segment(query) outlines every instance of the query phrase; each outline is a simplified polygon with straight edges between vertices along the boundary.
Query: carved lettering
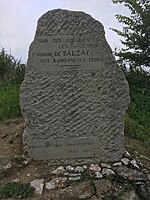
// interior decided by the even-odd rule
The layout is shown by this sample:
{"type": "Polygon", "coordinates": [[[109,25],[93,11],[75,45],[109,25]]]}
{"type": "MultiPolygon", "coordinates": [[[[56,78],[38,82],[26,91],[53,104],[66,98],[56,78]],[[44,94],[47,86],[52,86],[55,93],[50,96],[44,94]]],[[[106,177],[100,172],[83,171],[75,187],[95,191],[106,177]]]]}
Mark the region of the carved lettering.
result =
{"type": "Polygon", "coordinates": [[[84,138],[80,137],[82,138],[66,139],[57,139],[59,140],[52,139],[48,141],[39,140],[30,142],[30,143],[28,146],[28,150],[33,154],[35,154],[34,157],[35,155],[37,160],[39,155],[39,157],[48,157],[52,159],[58,159],[62,157],[65,158],[74,158],[72,157],[80,158],[81,153],[82,155],[82,157],[94,157],[96,152],[98,151],[98,147],[97,138],[92,137],[90,138],[84,138]],[[93,146],[94,144],[95,148],[93,150],[93,146]],[[46,156],[45,154],[46,151],[46,156]]]}
{"type": "Polygon", "coordinates": [[[37,68],[41,71],[56,71],[54,72],[69,70],[99,70],[99,66],[104,64],[103,63],[103,59],[104,58],[100,57],[99,50],[101,48],[99,48],[97,39],[89,37],[79,37],[75,38],[71,37],[60,37],[62,38],[56,37],[50,37],[38,36],[35,40],[32,50],[32,54],[30,56],[32,57],[32,61],[37,68]],[[90,64],[94,62],[94,66],[90,64]],[[43,50],[46,49],[46,51],[43,50]],[[38,64],[41,63],[41,65],[38,64]]]}

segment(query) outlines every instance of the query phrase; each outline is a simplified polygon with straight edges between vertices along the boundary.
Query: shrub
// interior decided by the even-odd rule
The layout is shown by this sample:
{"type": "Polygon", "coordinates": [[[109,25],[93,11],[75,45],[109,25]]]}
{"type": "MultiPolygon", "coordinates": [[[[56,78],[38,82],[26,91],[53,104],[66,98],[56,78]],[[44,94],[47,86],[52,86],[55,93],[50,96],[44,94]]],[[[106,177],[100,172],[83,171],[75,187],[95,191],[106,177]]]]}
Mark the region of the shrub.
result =
{"type": "Polygon", "coordinates": [[[22,62],[21,61],[16,59],[10,54],[7,53],[3,47],[2,50],[0,52],[0,109],[0,120],[1,118],[10,117],[16,117],[21,116],[20,108],[19,103],[19,93],[20,85],[22,82],[24,78],[25,70],[25,65],[20,63],[22,62]]]}
{"type": "Polygon", "coordinates": [[[126,113],[125,120],[125,135],[131,138],[137,139],[143,142],[147,145],[149,145],[150,143],[150,134],[149,130],[148,130],[143,126],[138,123],[138,121],[137,121],[132,118],[127,114],[126,113]]]}
{"type": "Polygon", "coordinates": [[[21,83],[23,80],[25,72],[25,65],[23,64],[21,64],[21,60],[19,60],[15,59],[12,55],[7,53],[3,47],[0,53],[0,77],[2,81],[13,82],[17,83],[21,83]]]}

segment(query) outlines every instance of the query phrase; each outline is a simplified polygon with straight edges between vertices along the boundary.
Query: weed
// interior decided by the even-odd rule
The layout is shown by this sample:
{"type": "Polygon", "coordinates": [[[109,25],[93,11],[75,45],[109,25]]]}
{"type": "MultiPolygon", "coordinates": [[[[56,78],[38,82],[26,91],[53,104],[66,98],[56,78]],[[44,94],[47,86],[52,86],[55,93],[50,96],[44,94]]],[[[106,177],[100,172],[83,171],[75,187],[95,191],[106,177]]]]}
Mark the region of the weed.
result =
{"type": "Polygon", "coordinates": [[[19,183],[14,182],[12,183],[7,183],[6,185],[2,186],[0,186],[0,197],[5,199],[10,197],[15,198],[26,198],[32,196],[34,194],[34,190],[36,190],[32,187],[31,187],[29,183],[25,183],[17,182],[19,183]]]}
{"type": "Polygon", "coordinates": [[[16,163],[20,164],[25,160],[22,155],[18,155],[14,157],[14,159],[16,162],[16,163]]]}

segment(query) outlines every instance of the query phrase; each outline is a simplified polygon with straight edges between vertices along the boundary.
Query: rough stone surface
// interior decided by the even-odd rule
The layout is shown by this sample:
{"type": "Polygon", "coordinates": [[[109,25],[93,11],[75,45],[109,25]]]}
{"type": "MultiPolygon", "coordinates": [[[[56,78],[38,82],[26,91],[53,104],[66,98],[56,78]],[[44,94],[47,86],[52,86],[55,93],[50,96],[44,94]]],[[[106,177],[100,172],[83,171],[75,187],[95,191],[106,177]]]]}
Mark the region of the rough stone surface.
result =
{"type": "Polygon", "coordinates": [[[30,46],[28,64],[24,81],[21,87],[21,107],[22,113],[25,119],[25,130],[23,136],[24,147],[31,155],[34,159],[38,160],[49,159],[52,164],[72,164],[104,162],[119,161],[125,151],[124,146],[124,125],[123,118],[129,102],[129,92],[128,85],[123,73],[117,64],[113,56],[110,48],[106,41],[103,25],[94,19],[89,15],[82,12],[69,11],[57,9],[46,13],[39,19],[34,40],[30,46]]]}
{"type": "Polygon", "coordinates": [[[122,200],[139,200],[138,195],[134,192],[136,191],[129,191],[125,193],[124,193],[122,197],[122,200]]]}
{"type": "MultiPolygon", "coordinates": [[[[53,190],[49,190],[48,193],[47,200],[78,200],[83,199],[81,200],[87,199],[91,199],[91,197],[95,195],[95,190],[93,186],[90,181],[86,181],[82,182],[74,183],[69,186],[62,189],[53,190]]],[[[39,199],[42,200],[44,199],[39,199]]]]}
{"type": "Polygon", "coordinates": [[[122,166],[120,167],[116,170],[119,176],[120,176],[126,179],[136,181],[145,181],[147,180],[147,176],[144,174],[142,174],[144,173],[133,169],[128,168],[124,166],[123,168],[122,166]]]}
{"type": "Polygon", "coordinates": [[[99,180],[95,180],[94,182],[96,189],[97,196],[99,197],[99,198],[103,196],[103,194],[110,190],[112,187],[112,185],[110,181],[105,179],[101,179],[99,180]]]}
{"type": "Polygon", "coordinates": [[[150,198],[150,181],[149,183],[144,186],[145,185],[139,185],[139,186],[136,191],[138,195],[140,198],[140,199],[145,200],[149,200],[150,198]]]}

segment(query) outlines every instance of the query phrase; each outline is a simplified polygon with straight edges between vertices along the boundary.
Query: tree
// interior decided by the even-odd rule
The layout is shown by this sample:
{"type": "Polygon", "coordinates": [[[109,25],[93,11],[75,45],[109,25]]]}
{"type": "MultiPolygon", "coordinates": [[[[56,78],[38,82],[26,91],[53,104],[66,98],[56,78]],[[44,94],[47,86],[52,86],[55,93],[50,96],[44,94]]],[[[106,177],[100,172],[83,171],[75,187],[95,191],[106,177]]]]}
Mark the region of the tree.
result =
{"type": "Polygon", "coordinates": [[[119,57],[118,61],[123,67],[127,63],[129,64],[130,68],[135,69],[145,67],[150,67],[150,1],[148,0],[113,0],[111,1],[115,4],[119,3],[122,4],[130,10],[130,17],[126,16],[123,16],[119,14],[115,15],[118,21],[123,23],[124,25],[122,31],[112,28],[112,30],[116,32],[116,33],[124,38],[125,39],[120,41],[124,46],[125,47],[115,51],[115,55],[119,57]]]}

